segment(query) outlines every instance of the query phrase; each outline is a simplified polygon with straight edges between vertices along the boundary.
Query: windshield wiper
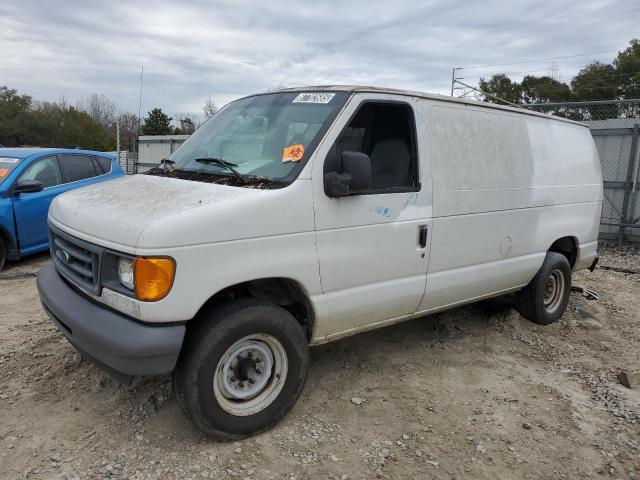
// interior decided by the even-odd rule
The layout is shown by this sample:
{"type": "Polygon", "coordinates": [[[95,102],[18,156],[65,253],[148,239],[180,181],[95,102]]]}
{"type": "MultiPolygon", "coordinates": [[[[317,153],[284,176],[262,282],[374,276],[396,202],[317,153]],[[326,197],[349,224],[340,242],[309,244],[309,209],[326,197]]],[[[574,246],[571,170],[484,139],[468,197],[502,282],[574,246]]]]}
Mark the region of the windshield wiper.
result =
{"type": "Polygon", "coordinates": [[[243,183],[247,184],[249,181],[245,176],[237,171],[234,167],[237,167],[238,165],[219,158],[207,157],[203,158],[197,158],[193,160],[198,163],[219,165],[224,167],[243,183]]]}

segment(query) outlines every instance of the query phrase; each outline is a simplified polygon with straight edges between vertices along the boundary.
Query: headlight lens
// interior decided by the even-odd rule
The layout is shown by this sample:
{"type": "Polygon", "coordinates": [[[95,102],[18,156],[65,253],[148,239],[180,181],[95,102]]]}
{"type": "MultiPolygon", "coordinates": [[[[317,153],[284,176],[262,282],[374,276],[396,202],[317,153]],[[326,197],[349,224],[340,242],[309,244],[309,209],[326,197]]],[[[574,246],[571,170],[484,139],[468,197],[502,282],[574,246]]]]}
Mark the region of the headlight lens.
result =
{"type": "Polygon", "coordinates": [[[133,260],[125,258],[120,258],[118,261],[118,272],[119,282],[125,287],[133,291],[135,289],[133,260]]]}
{"type": "Polygon", "coordinates": [[[172,286],[175,274],[175,261],[170,258],[136,258],[133,263],[133,272],[136,296],[139,300],[146,301],[158,301],[165,297],[169,292],[172,286]]]}

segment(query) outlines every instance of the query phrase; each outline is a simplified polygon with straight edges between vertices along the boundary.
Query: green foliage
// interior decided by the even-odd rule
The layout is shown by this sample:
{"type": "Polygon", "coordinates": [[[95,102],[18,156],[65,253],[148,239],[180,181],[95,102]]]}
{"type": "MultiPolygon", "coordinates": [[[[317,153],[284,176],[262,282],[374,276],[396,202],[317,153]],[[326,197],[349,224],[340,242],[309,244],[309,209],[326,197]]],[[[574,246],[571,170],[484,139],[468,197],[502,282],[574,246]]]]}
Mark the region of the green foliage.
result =
{"type": "Polygon", "coordinates": [[[528,75],[523,78],[521,85],[521,100],[526,103],[547,102],[556,102],[569,101],[571,98],[571,91],[568,85],[553,78],[548,76],[537,77],[528,75]]]}
{"type": "Polygon", "coordinates": [[[586,100],[613,99],[617,98],[619,87],[618,79],[615,68],[613,65],[594,62],[581,70],[578,75],[571,80],[571,88],[575,99],[586,100]]]}
{"type": "Polygon", "coordinates": [[[17,90],[2,86],[0,89],[0,144],[7,146],[13,146],[22,143],[22,139],[25,135],[27,127],[29,123],[29,113],[32,101],[31,97],[24,95],[19,95],[17,90]]]}
{"type": "Polygon", "coordinates": [[[31,98],[5,86],[0,88],[0,144],[7,146],[18,146],[25,145],[47,147],[73,148],[77,146],[88,149],[103,150],[111,150],[115,148],[115,140],[108,130],[93,120],[89,115],[63,103],[50,103],[46,102],[34,104],[31,98]]]}
{"type": "Polygon", "coordinates": [[[521,100],[522,88],[518,83],[510,80],[506,74],[497,74],[486,80],[480,78],[479,86],[480,90],[488,94],[487,101],[494,102],[498,100],[489,96],[492,95],[508,102],[515,103],[521,100]]]}
{"type": "Polygon", "coordinates": [[[586,66],[573,78],[569,84],[561,82],[549,76],[536,77],[531,75],[525,76],[521,82],[512,81],[506,74],[497,74],[487,79],[480,79],[479,87],[481,91],[491,95],[484,96],[486,102],[502,103],[493,97],[497,97],[512,103],[539,103],[573,101],[584,101],[610,99],[640,98],[640,40],[634,39],[624,51],[620,52],[611,64],[605,64],[598,62],[594,62],[586,66]]]}
{"type": "Polygon", "coordinates": [[[629,47],[623,51],[619,53],[613,64],[617,73],[620,86],[620,94],[626,98],[640,98],[640,41],[635,39],[630,42],[629,47]]]}
{"type": "Polygon", "coordinates": [[[167,115],[159,108],[155,108],[148,113],[148,116],[144,119],[143,132],[146,135],[167,135],[173,133],[173,129],[171,125],[172,118],[167,115]]]}

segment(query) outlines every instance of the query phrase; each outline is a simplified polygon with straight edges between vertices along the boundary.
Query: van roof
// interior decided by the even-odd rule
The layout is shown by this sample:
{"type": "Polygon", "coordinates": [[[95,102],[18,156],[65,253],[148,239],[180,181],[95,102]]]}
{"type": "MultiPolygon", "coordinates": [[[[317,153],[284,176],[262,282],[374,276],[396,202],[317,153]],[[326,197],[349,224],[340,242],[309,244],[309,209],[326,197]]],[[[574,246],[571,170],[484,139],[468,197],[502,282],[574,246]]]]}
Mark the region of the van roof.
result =
{"type": "MultiPolygon", "coordinates": [[[[400,95],[463,104],[473,105],[487,108],[503,110],[561,121],[578,125],[589,128],[586,124],[572,120],[544,113],[534,111],[524,108],[520,108],[492,103],[449,96],[438,94],[431,94],[423,92],[398,89],[383,87],[378,87],[355,85],[320,85],[318,86],[311,86],[288,88],[277,90],[277,92],[314,91],[342,91],[354,93],[379,93],[400,95]]],[[[265,93],[276,93],[274,91],[265,93]]]]}

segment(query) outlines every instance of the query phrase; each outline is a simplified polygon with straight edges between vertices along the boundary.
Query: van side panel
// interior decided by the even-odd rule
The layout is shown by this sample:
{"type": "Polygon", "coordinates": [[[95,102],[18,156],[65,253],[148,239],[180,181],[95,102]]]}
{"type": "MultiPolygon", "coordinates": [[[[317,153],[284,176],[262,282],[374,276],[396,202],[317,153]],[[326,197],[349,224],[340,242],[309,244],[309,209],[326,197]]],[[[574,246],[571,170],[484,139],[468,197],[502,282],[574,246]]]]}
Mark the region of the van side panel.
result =
{"type": "Polygon", "coordinates": [[[578,125],[504,111],[496,111],[474,106],[460,106],[429,102],[426,137],[433,176],[433,235],[426,294],[420,307],[424,311],[513,290],[527,284],[539,269],[550,245],[560,237],[575,237],[580,248],[579,267],[594,258],[602,200],[602,184],[599,161],[589,130],[578,125]]]}

